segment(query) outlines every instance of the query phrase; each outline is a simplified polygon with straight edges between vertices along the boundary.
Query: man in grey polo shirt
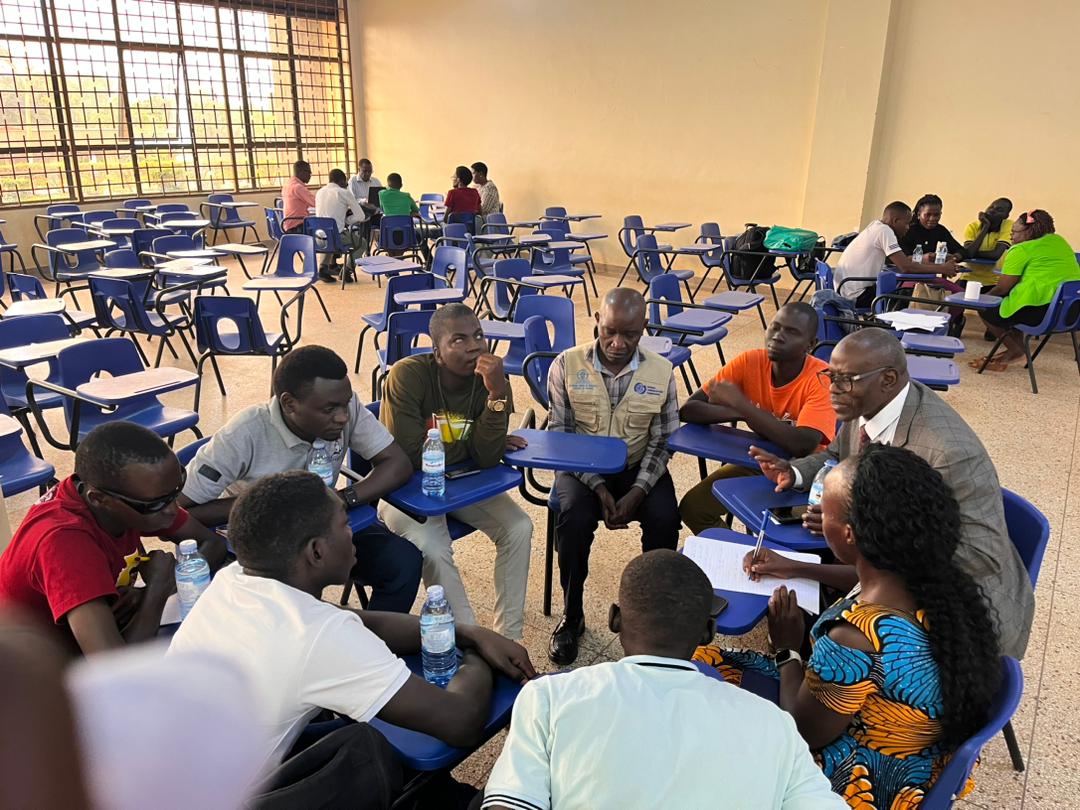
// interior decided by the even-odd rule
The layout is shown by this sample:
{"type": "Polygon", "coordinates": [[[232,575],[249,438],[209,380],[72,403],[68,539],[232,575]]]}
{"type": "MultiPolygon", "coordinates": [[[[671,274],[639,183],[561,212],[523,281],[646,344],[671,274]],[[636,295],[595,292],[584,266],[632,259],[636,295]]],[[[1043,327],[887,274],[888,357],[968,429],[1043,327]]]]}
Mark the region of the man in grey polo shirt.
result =
{"type": "MultiPolygon", "coordinates": [[[[352,390],[345,362],[329,348],[305,345],[284,357],[274,376],[274,395],[267,403],[251,406],[238,413],[201,448],[189,465],[180,504],[206,525],[226,524],[235,497],[261,477],[290,470],[308,470],[320,475],[332,488],[336,483],[347,448],[371,463],[372,471],[361,481],[339,492],[347,504],[368,504],[403,485],[412,474],[412,463],[391,435],[365,407],[352,390]]],[[[376,523],[354,535],[358,561],[352,577],[374,588],[369,609],[409,613],[416,596],[421,576],[422,555],[413,544],[376,523]]]]}

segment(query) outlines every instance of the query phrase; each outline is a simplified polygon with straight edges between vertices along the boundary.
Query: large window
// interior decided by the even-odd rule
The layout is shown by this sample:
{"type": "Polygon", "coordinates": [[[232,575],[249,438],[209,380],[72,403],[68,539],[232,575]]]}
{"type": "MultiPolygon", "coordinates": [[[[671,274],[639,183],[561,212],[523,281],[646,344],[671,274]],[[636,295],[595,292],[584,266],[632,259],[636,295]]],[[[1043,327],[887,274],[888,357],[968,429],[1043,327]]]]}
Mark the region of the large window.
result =
{"type": "Polygon", "coordinates": [[[317,177],[336,167],[348,170],[355,160],[348,34],[343,0],[1,0],[0,5],[0,205],[22,205],[61,201],[276,188],[291,174],[291,165],[299,156],[310,160],[317,177]]]}

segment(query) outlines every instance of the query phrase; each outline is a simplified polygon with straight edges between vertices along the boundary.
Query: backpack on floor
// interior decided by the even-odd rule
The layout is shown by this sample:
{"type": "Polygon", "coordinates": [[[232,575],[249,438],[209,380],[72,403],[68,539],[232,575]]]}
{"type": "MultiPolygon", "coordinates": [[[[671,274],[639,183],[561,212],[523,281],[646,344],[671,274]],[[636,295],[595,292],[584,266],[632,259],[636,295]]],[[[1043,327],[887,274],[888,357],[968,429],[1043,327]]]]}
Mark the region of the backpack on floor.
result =
{"type": "Polygon", "coordinates": [[[735,239],[735,251],[749,251],[756,255],[741,255],[737,252],[731,256],[730,272],[732,276],[740,280],[756,280],[771,277],[775,271],[775,257],[766,255],[765,239],[770,229],[752,223],[748,223],[745,230],[735,239]]]}

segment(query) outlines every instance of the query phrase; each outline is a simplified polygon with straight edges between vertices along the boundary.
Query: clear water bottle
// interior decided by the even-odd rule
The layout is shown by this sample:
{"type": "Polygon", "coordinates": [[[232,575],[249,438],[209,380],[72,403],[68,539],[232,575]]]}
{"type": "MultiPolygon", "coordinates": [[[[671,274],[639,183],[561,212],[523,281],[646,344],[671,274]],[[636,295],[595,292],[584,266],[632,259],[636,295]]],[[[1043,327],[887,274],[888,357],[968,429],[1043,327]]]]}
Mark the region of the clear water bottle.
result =
{"type": "Polygon", "coordinates": [[[423,672],[425,680],[438,686],[445,687],[456,673],[458,666],[456,651],[456,636],[454,618],[442,586],[432,584],[427,591],[427,597],[420,614],[420,626],[423,672]]]}
{"type": "Polygon", "coordinates": [[[838,463],[836,459],[829,458],[816,475],[810,488],[808,500],[809,505],[814,506],[820,506],[822,499],[825,479],[828,474],[838,463]]]}
{"type": "Polygon", "coordinates": [[[935,264],[944,264],[948,258],[948,246],[946,242],[938,242],[937,244],[935,258],[935,264]]]}
{"type": "Polygon", "coordinates": [[[312,444],[312,450],[307,470],[321,477],[328,487],[333,487],[336,477],[327,443],[321,439],[316,439],[312,444]]]}
{"type": "Polygon", "coordinates": [[[180,606],[181,621],[186,617],[198,599],[210,583],[211,578],[208,563],[198,550],[196,540],[188,539],[179,543],[175,573],[175,579],[180,606]]]}
{"type": "Polygon", "coordinates": [[[913,263],[920,264],[923,262],[924,252],[921,244],[916,246],[912,254],[911,258],[913,263]]]}
{"type": "Polygon", "coordinates": [[[445,455],[440,429],[434,428],[428,430],[427,438],[423,446],[422,455],[422,491],[425,496],[437,498],[442,498],[445,493],[445,455]]]}

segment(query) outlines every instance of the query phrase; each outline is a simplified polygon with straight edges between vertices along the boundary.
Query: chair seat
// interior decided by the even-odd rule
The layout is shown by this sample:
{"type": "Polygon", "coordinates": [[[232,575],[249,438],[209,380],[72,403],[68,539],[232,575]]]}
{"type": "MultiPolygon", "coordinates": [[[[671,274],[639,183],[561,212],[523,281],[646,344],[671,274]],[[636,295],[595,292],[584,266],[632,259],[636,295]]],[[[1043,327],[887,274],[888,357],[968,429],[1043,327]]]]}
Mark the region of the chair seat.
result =
{"type": "MultiPolygon", "coordinates": [[[[27,409],[29,405],[24,386],[5,386],[2,391],[3,398],[10,409],[27,409]]],[[[36,386],[34,390],[35,402],[42,409],[56,408],[63,404],[64,399],[63,395],[36,386]]]]}
{"type": "MultiPolygon", "coordinates": [[[[224,352],[237,352],[241,354],[252,354],[246,351],[239,352],[241,345],[241,338],[239,330],[234,323],[222,320],[217,322],[215,333],[222,345],[224,352]]],[[[265,332],[265,337],[270,351],[258,353],[266,353],[268,357],[277,353],[278,346],[285,338],[284,333],[276,332],[265,332]]]]}
{"type": "Polygon", "coordinates": [[[16,243],[0,243],[0,252],[8,252],[17,251],[17,247],[18,247],[16,243]]]}
{"type": "Polygon", "coordinates": [[[383,312],[365,314],[361,316],[361,321],[366,325],[371,327],[377,331],[381,332],[386,330],[387,326],[387,318],[383,312]]]}
{"type": "Polygon", "coordinates": [[[85,280],[90,273],[104,269],[106,268],[96,264],[77,271],[65,270],[60,270],[56,272],[55,276],[58,281],[72,281],[85,280]]]}
{"type": "Polygon", "coordinates": [[[956,363],[949,359],[924,356],[920,355],[912,355],[907,357],[909,375],[913,379],[930,387],[946,387],[958,384],[960,380],[959,368],[956,363]]]}
{"type": "Polygon", "coordinates": [[[965,352],[966,348],[962,340],[958,338],[945,335],[925,334],[910,332],[905,332],[901,339],[901,343],[906,352],[927,352],[937,354],[947,354],[952,355],[965,352]]]}
{"type": "Polygon", "coordinates": [[[80,330],[88,328],[96,323],[96,315],[94,314],[68,307],[63,314],[76,328],[80,330]]]}
{"type": "Polygon", "coordinates": [[[10,497],[38,486],[47,482],[55,477],[55,470],[52,465],[25,451],[25,455],[10,458],[0,462],[0,487],[5,498],[10,497]]]}
{"type": "Polygon", "coordinates": [[[707,332],[714,330],[730,321],[732,316],[728,313],[720,312],[715,310],[693,308],[695,309],[685,309],[664,319],[661,325],[668,327],[691,330],[700,330],[707,332]]]}
{"type": "Polygon", "coordinates": [[[780,274],[775,274],[769,277],[751,280],[747,279],[741,279],[729,274],[728,276],[731,286],[736,287],[747,287],[745,286],[768,284],[770,285],[778,283],[781,279],[780,274]]]}
{"type": "MultiPolygon", "coordinates": [[[[139,409],[130,411],[121,406],[119,418],[141,425],[162,437],[168,437],[196,426],[199,420],[199,414],[193,411],[164,406],[154,401],[139,409]]],[[[91,409],[83,408],[81,415],[78,440],[82,441],[94,428],[103,423],[118,420],[113,414],[94,413],[91,409]]]]}
{"type": "MultiPolygon", "coordinates": [[[[728,335],[728,330],[724,327],[720,327],[707,331],[701,335],[670,335],[673,342],[686,346],[712,345],[719,342],[728,335]]],[[[659,336],[665,336],[663,329],[658,330],[659,336]]]]}
{"type": "Polygon", "coordinates": [[[714,295],[704,300],[704,305],[710,307],[727,311],[741,311],[753,308],[764,302],[764,296],[756,293],[743,293],[730,291],[714,295]]]}
{"type": "Polygon", "coordinates": [[[585,270],[573,267],[564,267],[557,269],[559,270],[546,271],[540,268],[534,268],[533,274],[552,276],[556,275],[569,276],[580,278],[584,276],[585,270]]]}
{"type": "MultiPolygon", "coordinates": [[[[413,356],[426,354],[430,354],[432,351],[432,347],[411,347],[407,356],[413,356]]],[[[387,371],[386,358],[386,350],[380,348],[377,352],[377,357],[381,371],[387,371]]]]}
{"type": "Polygon", "coordinates": [[[213,229],[226,229],[236,227],[254,227],[255,222],[250,220],[227,220],[225,221],[220,221],[216,224],[212,224],[209,226],[213,229]]]}
{"type": "Polygon", "coordinates": [[[676,270],[674,269],[667,272],[673,275],[681,281],[689,280],[695,276],[695,271],[691,270],[676,270]]]}
{"type": "Polygon", "coordinates": [[[685,346],[673,345],[671,349],[661,355],[672,363],[673,367],[679,367],[691,358],[691,350],[685,346]]]}

